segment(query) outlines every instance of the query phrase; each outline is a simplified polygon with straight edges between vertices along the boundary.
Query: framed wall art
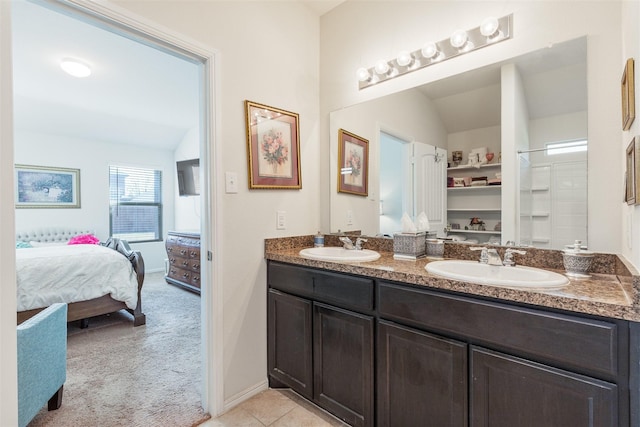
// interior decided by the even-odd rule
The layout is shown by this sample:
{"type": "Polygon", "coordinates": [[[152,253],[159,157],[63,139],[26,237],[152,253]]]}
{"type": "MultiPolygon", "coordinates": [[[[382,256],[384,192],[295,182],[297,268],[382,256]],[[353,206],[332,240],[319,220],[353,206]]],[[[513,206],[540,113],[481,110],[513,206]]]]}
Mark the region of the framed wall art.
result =
{"type": "Polygon", "coordinates": [[[634,137],[627,147],[626,152],[625,195],[625,200],[628,205],[633,205],[640,204],[640,164],[639,166],[640,158],[639,152],[640,150],[640,142],[634,137]]]}
{"type": "Polygon", "coordinates": [[[338,150],[338,174],[338,192],[347,193],[363,196],[368,196],[368,168],[369,156],[368,145],[369,141],[343,129],[339,129],[338,141],[339,145],[338,150]]]}
{"type": "Polygon", "coordinates": [[[24,165],[15,165],[16,208],[80,208],[80,169],[24,165]]]}
{"type": "Polygon", "coordinates": [[[299,114],[253,102],[246,100],[245,105],[248,158],[249,189],[298,189],[302,187],[301,182],[299,114]]]}
{"type": "Polygon", "coordinates": [[[634,58],[628,58],[626,63],[622,78],[621,85],[622,113],[622,124],[623,130],[629,130],[635,118],[635,94],[634,71],[634,58]]]}

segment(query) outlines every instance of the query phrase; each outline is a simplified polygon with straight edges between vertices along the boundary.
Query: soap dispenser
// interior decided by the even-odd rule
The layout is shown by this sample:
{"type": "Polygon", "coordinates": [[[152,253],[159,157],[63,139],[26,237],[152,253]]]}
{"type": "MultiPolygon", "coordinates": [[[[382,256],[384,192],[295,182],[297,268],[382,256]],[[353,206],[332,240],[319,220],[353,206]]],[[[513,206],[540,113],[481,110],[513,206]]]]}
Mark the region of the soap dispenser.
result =
{"type": "Polygon", "coordinates": [[[563,261],[567,276],[571,278],[587,278],[592,277],[588,274],[594,255],[594,253],[582,248],[582,242],[576,239],[573,245],[567,245],[563,251],[563,261]]]}

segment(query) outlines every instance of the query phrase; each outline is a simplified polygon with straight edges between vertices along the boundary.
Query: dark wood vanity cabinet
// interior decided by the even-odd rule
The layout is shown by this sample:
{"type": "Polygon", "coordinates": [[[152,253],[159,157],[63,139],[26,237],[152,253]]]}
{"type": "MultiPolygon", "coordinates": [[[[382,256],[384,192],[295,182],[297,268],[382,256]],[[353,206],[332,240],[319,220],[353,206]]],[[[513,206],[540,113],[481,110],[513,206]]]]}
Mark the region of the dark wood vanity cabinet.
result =
{"type": "Polygon", "coordinates": [[[378,323],[377,372],[377,425],[398,427],[421,426],[466,426],[468,417],[467,402],[468,374],[467,347],[465,343],[436,336],[411,328],[384,321],[378,323]]]}
{"type": "Polygon", "coordinates": [[[448,426],[525,427],[551,426],[638,427],[640,423],[640,356],[640,326],[623,320],[598,318],[435,290],[424,287],[335,273],[270,261],[268,270],[269,296],[268,347],[270,385],[288,386],[352,425],[395,426],[399,427],[448,426]]]}
{"type": "Polygon", "coordinates": [[[306,397],[352,426],[373,426],[374,420],[374,317],[370,314],[373,307],[373,280],[330,273],[270,262],[268,273],[268,370],[270,386],[275,388],[286,386],[306,397]]]}

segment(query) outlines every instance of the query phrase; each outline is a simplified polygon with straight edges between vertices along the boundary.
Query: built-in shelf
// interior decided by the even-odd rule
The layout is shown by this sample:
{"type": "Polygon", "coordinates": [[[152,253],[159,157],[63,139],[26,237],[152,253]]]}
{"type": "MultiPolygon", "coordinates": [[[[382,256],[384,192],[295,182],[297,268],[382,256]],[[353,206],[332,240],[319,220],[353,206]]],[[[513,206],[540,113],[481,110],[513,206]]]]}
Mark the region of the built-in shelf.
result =
{"type": "Polygon", "coordinates": [[[479,166],[463,165],[452,167],[447,168],[447,171],[468,170],[476,170],[486,168],[501,167],[501,163],[492,163],[488,164],[484,164],[479,166]]]}
{"type": "Polygon", "coordinates": [[[531,215],[533,217],[548,217],[550,215],[549,212],[532,212],[531,215]]]}
{"type": "Polygon", "coordinates": [[[452,233],[475,234],[481,234],[500,235],[502,231],[497,231],[483,230],[485,231],[477,230],[473,230],[455,229],[451,229],[447,232],[452,233]]]}
{"type": "Polygon", "coordinates": [[[449,191],[461,191],[478,190],[497,189],[501,189],[501,185],[487,185],[483,186],[476,186],[454,187],[447,187],[448,192],[449,191]]]}
{"type": "Polygon", "coordinates": [[[447,211],[452,212],[479,212],[492,213],[490,212],[500,213],[502,209],[498,208],[497,209],[487,208],[448,208],[447,211]]]}

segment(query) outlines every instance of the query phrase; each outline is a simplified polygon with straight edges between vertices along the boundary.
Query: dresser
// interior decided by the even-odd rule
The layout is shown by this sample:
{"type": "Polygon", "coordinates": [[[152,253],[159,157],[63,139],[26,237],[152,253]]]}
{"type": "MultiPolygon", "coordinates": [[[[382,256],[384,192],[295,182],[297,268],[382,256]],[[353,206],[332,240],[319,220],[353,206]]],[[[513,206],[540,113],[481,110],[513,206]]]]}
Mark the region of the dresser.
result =
{"type": "Polygon", "coordinates": [[[165,279],[167,283],[179,286],[196,293],[200,294],[201,287],[200,262],[200,234],[191,232],[169,231],[165,243],[168,260],[168,265],[165,279]]]}

